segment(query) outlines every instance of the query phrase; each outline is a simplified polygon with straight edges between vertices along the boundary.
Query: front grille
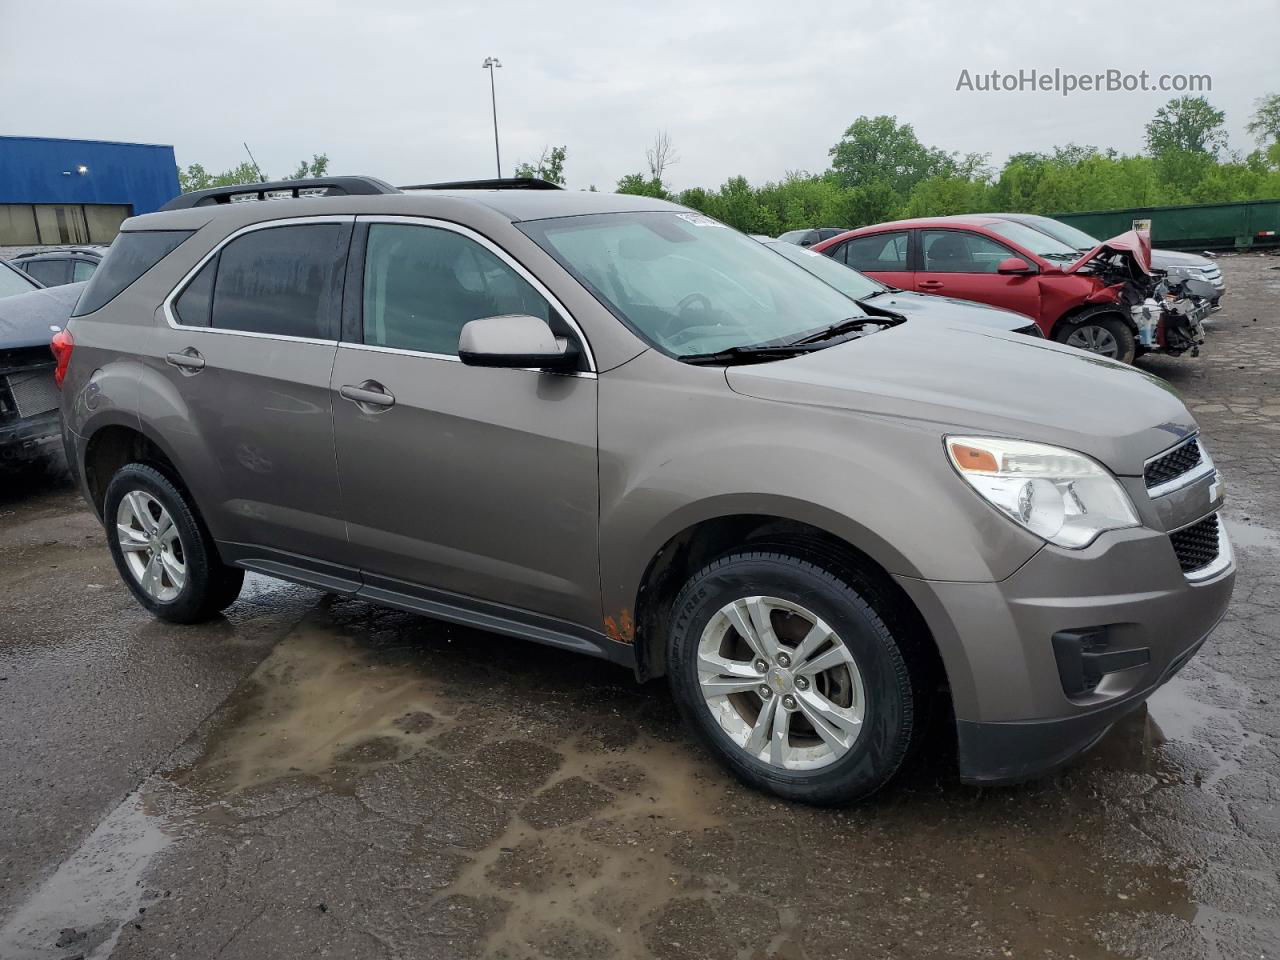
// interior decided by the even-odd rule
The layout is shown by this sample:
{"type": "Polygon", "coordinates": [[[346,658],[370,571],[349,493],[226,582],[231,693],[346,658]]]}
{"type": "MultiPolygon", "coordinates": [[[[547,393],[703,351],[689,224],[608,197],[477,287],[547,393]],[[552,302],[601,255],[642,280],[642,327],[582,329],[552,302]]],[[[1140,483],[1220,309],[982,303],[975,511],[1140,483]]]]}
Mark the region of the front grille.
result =
{"type": "Polygon", "coordinates": [[[59,405],[59,392],[54,379],[53,367],[9,374],[5,379],[18,418],[26,418],[57,409],[59,405]]]}
{"type": "Polygon", "coordinates": [[[1188,574],[1205,567],[1217,559],[1220,547],[1219,538],[1219,518],[1214,514],[1196,523],[1170,534],[1170,540],[1183,573],[1188,574]]]}
{"type": "Polygon", "coordinates": [[[1202,459],[1202,453],[1197,439],[1192,439],[1147,463],[1144,469],[1144,481],[1148,489],[1154,488],[1177,478],[1199,465],[1202,459]]]}

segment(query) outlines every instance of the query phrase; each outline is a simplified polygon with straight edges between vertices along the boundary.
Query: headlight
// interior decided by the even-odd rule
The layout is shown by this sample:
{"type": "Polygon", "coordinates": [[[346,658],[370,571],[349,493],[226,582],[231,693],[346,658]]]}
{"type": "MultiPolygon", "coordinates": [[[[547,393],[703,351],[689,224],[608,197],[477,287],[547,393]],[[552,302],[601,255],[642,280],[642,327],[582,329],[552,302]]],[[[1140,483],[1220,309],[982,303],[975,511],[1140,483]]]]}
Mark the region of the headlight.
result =
{"type": "Polygon", "coordinates": [[[959,475],[981,496],[995,508],[1037,536],[1063,547],[1076,548],[1086,547],[1103,531],[1141,525],[1127,492],[1107,469],[1087,456],[1061,448],[1018,440],[947,436],[946,449],[959,475]]]}

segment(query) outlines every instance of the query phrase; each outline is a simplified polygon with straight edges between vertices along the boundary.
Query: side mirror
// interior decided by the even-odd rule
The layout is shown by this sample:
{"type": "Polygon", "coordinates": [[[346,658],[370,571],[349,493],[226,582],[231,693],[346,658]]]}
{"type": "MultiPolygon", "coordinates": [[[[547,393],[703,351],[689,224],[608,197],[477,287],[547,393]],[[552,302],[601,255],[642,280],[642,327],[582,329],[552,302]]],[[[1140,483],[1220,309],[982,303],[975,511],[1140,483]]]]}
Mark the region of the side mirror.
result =
{"type": "Polygon", "coordinates": [[[464,325],[460,334],[458,350],[459,357],[464,364],[485,367],[554,369],[561,370],[573,369],[577,362],[577,352],[565,338],[557,337],[544,320],[528,315],[504,315],[473,320],[464,325]]]}
{"type": "Polygon", "coordinates": [[[1035,269],[1026,261],[1019,257],[1009,257],[1000,261],[997,267],[997,273],[1006,275],[1027,274],[1036,273],[1035,269]]]}

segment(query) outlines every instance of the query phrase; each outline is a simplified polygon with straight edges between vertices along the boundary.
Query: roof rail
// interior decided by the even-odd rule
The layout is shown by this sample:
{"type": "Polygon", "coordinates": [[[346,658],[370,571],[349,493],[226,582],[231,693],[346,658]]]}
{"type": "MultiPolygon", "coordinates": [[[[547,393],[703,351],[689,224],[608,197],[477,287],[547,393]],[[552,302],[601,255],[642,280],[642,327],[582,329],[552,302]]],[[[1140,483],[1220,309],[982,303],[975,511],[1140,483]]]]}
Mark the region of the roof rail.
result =
{"type": "Polygon", "coordinates": [[[515,177],[430,183],[402,186],[400,190],[564,190],[562,186],[542,179],[529,177],[515,177]]]}
{"type": "Polygon", "coordinates": [[[278,199],[265,194],[287,194],[296,199],[304,190],[323,196],[391,194],[400,192],[397,188],[377,178],[365,176],[338,176],[333,177],[239,184],[184,193],[166,203],[160,209],[164,211],[252,200],[278,199]]]}

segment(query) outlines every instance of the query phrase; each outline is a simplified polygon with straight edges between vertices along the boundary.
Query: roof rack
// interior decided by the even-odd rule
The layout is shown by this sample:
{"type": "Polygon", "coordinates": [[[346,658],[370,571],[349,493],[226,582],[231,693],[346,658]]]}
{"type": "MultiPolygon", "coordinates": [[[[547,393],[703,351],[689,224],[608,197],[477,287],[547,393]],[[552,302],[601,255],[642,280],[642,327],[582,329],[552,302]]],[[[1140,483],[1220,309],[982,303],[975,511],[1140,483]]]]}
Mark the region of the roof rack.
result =
{"type": "Polygon", "coordinates": [[[295,199],[304,192],[321,196],[392,194],[400,192],[397,188],[377,178],[365,176],[339,176],[335,177],[252,183],[206,189],[183,194],[171,200],[160,208],[164,211],[252,200],[278,199],[266,194],[287,194],[295,199]]]}
{"type": "Polygon", "coordinates": [[[542,179],[529,177],[515,177],[430,183],[402,186],[400,190],[564,190],[562,186],[542,179]]]}

